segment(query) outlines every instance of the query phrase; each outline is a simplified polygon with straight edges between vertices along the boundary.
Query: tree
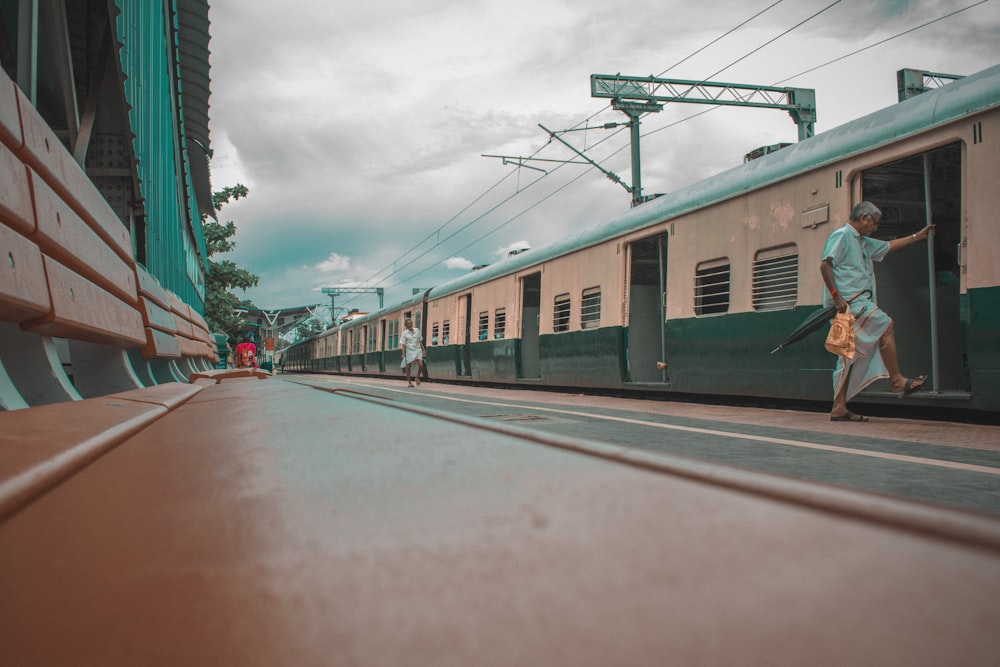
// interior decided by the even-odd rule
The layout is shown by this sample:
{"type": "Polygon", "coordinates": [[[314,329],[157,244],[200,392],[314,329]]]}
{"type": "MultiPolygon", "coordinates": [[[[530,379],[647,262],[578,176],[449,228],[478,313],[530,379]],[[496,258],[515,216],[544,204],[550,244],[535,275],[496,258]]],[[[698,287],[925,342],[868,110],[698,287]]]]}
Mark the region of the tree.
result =
{"type": "Polygon", "coordinates": [[[295,332],[298,340],[309,338],[323,332],[325,329],[324,323],[315,319],[310,319],[300,323],[296,328],[295,332]]]}
{"type": "MultiPolygon", "coordinates": [[[[239,299],[231,290],[236,289],[246,290],[257,285],[261,278],[229,260],[216,261],[210,258],[215,255],[231,251],[236,246],[232,238],[236,232],[235,224],[231,220],[223,224],[206,217],[202,221],[203,229],[209,260],[209,271],[206,282],[205,319],[212,331],[221,331],[231,337],[238,332],[242,323],[242,317],[237,313],[237,309],[251,309],[256,307],[251,301],[239,299]]],[[[246,186],[238,184],[215,193],[212,197],[214,207],[217,211],[232,200],[236,200],[247,196],[249,191],[246,186]]]]}

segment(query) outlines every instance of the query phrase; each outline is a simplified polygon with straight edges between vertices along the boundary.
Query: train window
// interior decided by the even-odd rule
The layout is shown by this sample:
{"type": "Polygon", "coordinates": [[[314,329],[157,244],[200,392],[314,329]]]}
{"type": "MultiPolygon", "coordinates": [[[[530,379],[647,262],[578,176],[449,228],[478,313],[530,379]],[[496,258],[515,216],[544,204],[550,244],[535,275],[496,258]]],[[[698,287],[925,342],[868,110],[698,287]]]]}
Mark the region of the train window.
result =
{"type": "Polygon", "coordinates": [[[481,341],[488,340],[489,328],[489,315],[488,311],[483,311],[479,313],[478,334],[478,340],[481,341]]]}
{"type": "Polygon", "coordinates": [[[564,332],[569,330],[569,324],[571,308],[571,299],[569,293],[555,296],[554,303],[553,328],[553,332],[564,332]]]}
{"type": "Polygon", "coordinates": [[[438,345],[439,341],[439,325],[436,321],[432,324],[431,345],[438,345]]]}
{"type": "Polygon", "coordinates": [[[399,332],[400,324],[398,318],[393,318],[388,321],[388,349],[393,350],[397,349],[399,346],[399,332]]]}
{"type": "Polygon", "coordinates": [[[601,291],[600,287],[594,287],[583,290],[581,302],[581,328],[585,329],[598,327],[600,323],[601,301],[601,291]]]}
{"type": "Polygon", "coordinates": [[[699,263],[696,268],[694,301],[696,315],[702,315],[728,312],[730,300],[730,261],[727,257],[714,260],[699,263]]]}
{"type": "Polygon", "coordinates": [[[449,344],[450,334],[450,321],[446,320],[442,322],[442,344],[445,345],[449,344]]]}
{"type": "Polygon", "coordinates": [[[796,304],[798,279],[798,253],[796,244],[788,244],[778,247],[759,251],[755,257],[753,266],[752,301],[754,309],[760,311],[786,309],[792,308],[796,304]]]}
{"type": "Polygon", "coordinates": [[[503,339],[505,336],[506,314],[504,307],[495,311],[494,324],[494,335],[495,339],[503,339]]]}
{"type": "Polygon", "coordinates": [[[340,333],[340,340],[341,344],[340,349],[340,356],[347,356],[347,337],[346,332],[342,331],[340,333]]]}

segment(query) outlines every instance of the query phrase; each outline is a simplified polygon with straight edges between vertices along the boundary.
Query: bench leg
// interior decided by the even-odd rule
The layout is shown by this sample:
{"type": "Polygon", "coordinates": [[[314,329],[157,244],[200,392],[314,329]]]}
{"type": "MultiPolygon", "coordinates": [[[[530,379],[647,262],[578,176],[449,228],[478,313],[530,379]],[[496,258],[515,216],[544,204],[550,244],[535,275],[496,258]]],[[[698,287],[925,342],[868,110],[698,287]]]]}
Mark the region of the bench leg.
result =
{"type": "Polygon", "coordinates": [[[126,351],[132,369],[136,376],[143,385],[148,387],[158,384],[151,371],[147,360],[143,359],[140,349],[133,348],[126,351]]]}
{"type": "Polygon", "coordinates": [[[82,396],[88,398],[137,389],[144,386],[135,374],[128,360],[125,349],[113,346],[70,340],[70,351],[74,384],[82,396]]]}
{"type": "Polygon", "coordinates": [[[173,381],[188,383],[189,381],[189,375],[184,373],[184,372],[180,366],[182,359],[174,359],[169,361],[169,369],[174,379],[173,381]]]}
{"type": "Polygon", "coordinates": [[[55,403],[82,398],[71,382],[64,369],[52,337],[23,332],[17,324],[0,321],[0,358],[10,379],[23,399],[29,406],[55,403]]]}
{"type": "Polygon", "coordinates": [[[173,360],[163,359],[150,359],[148,362],[148,368],[156,384],[161,384],[171,382],[181,382],[174,368],[173,360]]]}
{"type": "Polygon", "coordinates": [[[6,370],[0,360],[0,411],[13,410],[27,408],[28,404],[23,398],[10,378],[6,370]]]}
{"type": "Polygon", "coordinates": [[[197,368],[194,360],[189,357],[182,357],[177,363],[178,368],[185,378],[190,378],[191,374],[199,371],[202,369],[197,368]]]}

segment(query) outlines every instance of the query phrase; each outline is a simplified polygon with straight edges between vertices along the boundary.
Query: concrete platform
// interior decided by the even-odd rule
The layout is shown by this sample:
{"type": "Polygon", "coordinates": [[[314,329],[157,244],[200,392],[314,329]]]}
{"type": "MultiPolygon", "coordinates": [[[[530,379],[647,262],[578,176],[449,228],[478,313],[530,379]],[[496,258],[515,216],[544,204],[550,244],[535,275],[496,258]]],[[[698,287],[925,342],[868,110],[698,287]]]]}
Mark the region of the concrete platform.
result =
{"type": "Polygon", "coordinates": [[[705,477],[686,474],[692,463],[667,456],[612,460],[620,451],[572,439],[522,437],[505,425],[408,411],[353,394],[324,392],[276,379],[265,382],[249,379],[211,385],[0,523],[0,642],[6,664],[519,665],[834,664],[981,665],[1000,655],[1000,521],[863,494],[831,491],[823,502],[803,503],[787,480],[701,464],[705,477]]]}

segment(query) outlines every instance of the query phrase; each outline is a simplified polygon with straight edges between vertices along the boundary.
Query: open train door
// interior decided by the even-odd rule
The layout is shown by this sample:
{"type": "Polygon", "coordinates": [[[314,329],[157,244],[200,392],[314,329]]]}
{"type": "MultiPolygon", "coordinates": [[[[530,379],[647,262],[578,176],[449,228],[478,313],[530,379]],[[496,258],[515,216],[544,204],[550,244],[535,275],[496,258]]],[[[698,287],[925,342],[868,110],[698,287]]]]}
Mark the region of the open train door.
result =
{"type": "MultiPolygon", "coordinates": [[[[963,237],[963,172],[961,143],[954,143],[934,150],[866,170],[861,175],[862,197],[878,206],[884,214],[874,238],[889,240],[917,232],[929,223],[936,224],[935,233],[926,242],[902,248],[875,265],[878,304],[895,322],[895,335],[901,371],[911,377],[924,372],[930,373],[927,389],[940,395],[966,396],[970,388],[966,350],[967,308],[963,308],[959,247],[963,237]]],[[[888,390],[887,382],[879,382],[873,389],[888,390]]]]}
{"type": "Polygon", "coordinates": [[[460,341],[461,345],[460,357],[458,360],[458,375],[464,377],[469,377],[472,375],[471,366],[471,339],[472,299],[471,293],[458,297],[458,328],[457,335],[461,337],[460,341]]]}
{"type": "Polygon", "coordinates": [[[628,245],[628,265],[626,291],[628,307],[626,325],[624,329],[626,363],[625,382],[661,384],[667,382],[667,370],[657,369],[657,362],[666,360],[665,308],[666,286],[667,234],[661,234],[635,241],[628,245]]]}
{"type": "Polygon", "coordinates": [[[522,379],[537,379],[541,378],[540,365],[540,308],[541,274],[535,273],[521,278],[521,295],[520,340],[517,350],[518,377],[522,379]]]}

